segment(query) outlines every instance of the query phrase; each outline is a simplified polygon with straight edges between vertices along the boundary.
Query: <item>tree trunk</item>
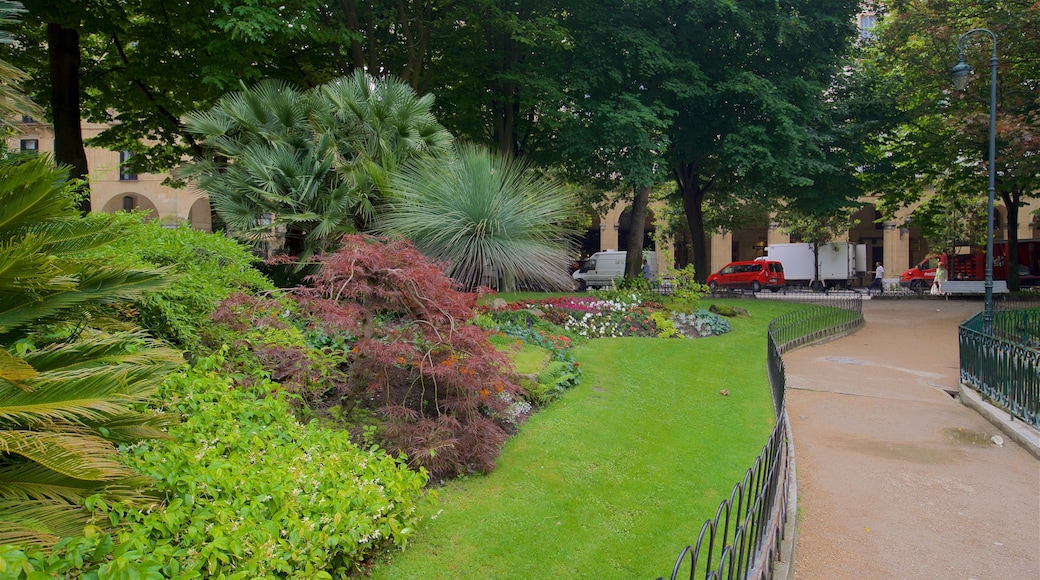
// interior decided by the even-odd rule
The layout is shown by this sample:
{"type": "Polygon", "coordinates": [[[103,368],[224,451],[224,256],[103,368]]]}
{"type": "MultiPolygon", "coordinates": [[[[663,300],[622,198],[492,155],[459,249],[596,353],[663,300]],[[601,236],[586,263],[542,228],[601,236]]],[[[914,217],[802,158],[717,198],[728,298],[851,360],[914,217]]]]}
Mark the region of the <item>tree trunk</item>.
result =
{"type": "Polygon", "coordinates": [[[810,289],[817,291],[825,287],[820,279],[820,262],[819,257],[820,245],[819,241],[812,241],[812,248],[814,259],[814,270],[813,279],[810,285],[810,289]]]}
{"type": "Polygon", "coordinates": [[[48,23],[47,28],[49,62],[55,143],[54,148],[55,161],[59,164],[70,166],[70,178],[84,180],[80,189],[84,196],[80,202],[79,209],[85,215],[91,211],[90,190],[88,178],[88,168],[81,130],[80,90],[79,86],[80,56],[79,36],[77,28],[66,28],[56,23],[48,23]]]}
{"type": "Polygon", "coordinates": [[[1018,268],[1018,217],[1020,196],[1014,191],[1000,194],[1005,206],[1007,213],[1006,227],[1007,249],[1007,283],[1009,291],[1016,292],[1020,290],[1020,284],[1018,268]]]}
{"type": "Polygon", "coordinates": [[[631,209],[631,222],[627,237],[627,246],[628,250],[626,259],[625,276],[631,278],[637,278],[642,276],[643,246],[643,240],[645,228],[645,222],[651,186],[635,187],[635,193],[631,209]]]}
{"type": "Polygon", "coordinates": [[[695,280],[700,283],[704,283],[707,279],[709,267],[707,252],[707,241],[704,226],[703,203],[708,187],[701,187],[700,177],[692,165],[683,164],[675,173],[678,190],[681,197],[690,232],[695,276],[695,280]]]}

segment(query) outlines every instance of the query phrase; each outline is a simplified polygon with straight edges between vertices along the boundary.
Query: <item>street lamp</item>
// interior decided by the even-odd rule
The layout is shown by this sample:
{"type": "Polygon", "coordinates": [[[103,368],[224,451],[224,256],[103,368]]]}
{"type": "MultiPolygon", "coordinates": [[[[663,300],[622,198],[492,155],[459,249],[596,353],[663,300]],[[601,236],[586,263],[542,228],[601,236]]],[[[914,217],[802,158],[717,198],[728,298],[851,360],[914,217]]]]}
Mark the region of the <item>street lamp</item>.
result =
{"type": "Polygon", "coordinates": [[[950,71],[954,87],[958,90],[965,90],[972,70],[971,66],[966,63],[964,55],[965,42],[970,36],[980,33],[988,34],[992,40],[992,54],[990,59],[991,77],[989,143],[989,165],[987,239],[984,289],[985,287],[984,323],[987,332],[992,330],[993,314],[993,256],[995,177],[996,98],[997,76],[997,37],[992,31],[982,28],[977,28],[962,34],[958,40],[959,61],[950,71]]]}

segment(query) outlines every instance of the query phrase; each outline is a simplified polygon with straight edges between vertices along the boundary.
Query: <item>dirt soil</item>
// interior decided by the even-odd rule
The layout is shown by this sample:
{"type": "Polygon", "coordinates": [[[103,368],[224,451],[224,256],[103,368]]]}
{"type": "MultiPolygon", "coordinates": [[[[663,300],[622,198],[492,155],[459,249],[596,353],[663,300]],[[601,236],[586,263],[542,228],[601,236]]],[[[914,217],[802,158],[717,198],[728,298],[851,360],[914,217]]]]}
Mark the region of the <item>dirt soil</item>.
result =
{"type": "Polygon", "coordinates": [[[957,392],[959,381],[957,324],[981,310],[981,302],[946,300],[868,300],[864,302],[865,326],[850,336],[785,354],[788,385],[788,408],[794,435],[798,490],[798,531],[794,559],[794,577],[799,580],[874,579],[1040,579],[1040,461],[1006,437],[1000,446],[991,439],[1001,432],[950,394],[957,392]]]}

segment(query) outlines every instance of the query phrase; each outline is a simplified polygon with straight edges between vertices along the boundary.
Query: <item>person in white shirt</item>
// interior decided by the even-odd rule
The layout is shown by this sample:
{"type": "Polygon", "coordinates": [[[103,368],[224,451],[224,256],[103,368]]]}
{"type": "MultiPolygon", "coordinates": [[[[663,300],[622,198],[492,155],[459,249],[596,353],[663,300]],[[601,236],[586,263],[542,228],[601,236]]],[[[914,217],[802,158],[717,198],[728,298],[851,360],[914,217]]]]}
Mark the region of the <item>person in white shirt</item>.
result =
{"type": "Polygon", "coordinates": [[[883,286],[883,282],[884,268],[880,262],[876,262],[875,276],[873,281],[869,289],[876,289],[880,295],[884,292],[883,286]]]}

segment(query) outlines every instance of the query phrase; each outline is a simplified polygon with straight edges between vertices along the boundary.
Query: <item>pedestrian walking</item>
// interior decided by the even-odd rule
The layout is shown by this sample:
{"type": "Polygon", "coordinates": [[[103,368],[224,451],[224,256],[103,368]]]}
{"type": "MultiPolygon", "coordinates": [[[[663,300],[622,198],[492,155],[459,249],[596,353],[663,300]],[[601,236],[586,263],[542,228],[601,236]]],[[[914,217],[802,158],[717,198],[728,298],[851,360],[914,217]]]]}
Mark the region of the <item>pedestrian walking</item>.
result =
{"type": "Polygon", "coordinates": [[[883,282],[884,268],[880,262],[876,262],[875,272],[874,270],[875,275],[872,283],[869,290],[876,290],[878,294],[883,294],[884,291],[883,286],[883,282]]]}

